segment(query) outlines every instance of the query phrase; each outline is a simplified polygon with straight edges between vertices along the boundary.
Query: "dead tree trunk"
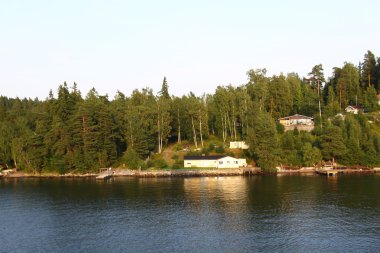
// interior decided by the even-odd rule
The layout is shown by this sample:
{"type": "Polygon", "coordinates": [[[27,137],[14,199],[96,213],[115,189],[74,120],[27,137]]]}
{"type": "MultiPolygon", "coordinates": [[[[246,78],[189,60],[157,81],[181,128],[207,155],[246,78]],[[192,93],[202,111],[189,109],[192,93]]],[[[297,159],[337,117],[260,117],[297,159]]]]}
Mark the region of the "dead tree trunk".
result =
{"type": "Polygon", "coordinates": [[[181,128],[179,114],[179,109],[177,109],[177,115],[178,129],[178,136],[177,143],[181,143],[181,128]]]}
{"type": "Polygon", "coordinates": [[[197,140],[196,131],[195,129],[193,115],[192,118],[192,122],[193,136],[194,143],[196,148],[198,148],[197,144],[197,140]]]}

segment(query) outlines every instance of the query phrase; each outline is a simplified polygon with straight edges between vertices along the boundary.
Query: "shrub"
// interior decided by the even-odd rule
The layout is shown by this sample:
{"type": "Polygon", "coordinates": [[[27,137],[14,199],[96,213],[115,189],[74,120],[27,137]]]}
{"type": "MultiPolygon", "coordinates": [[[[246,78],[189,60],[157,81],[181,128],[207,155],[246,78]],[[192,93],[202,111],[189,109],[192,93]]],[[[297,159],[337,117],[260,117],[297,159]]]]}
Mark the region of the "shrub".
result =
{"type": "Polygon", "coordinates": [[[208,147],[208,151],[211,152],[214,150],[215,146],[215,144],[211,143],[209,143],[208,147]]]}
{"type": "Polygon", "coordinates": [[[127,165],[130,169],[138,169],[141,163],[141,162],[138,155],[134,149],[130,148],[129,147],[124,155],[123,160],[127,165]]]}
{"type": "Polygon", "coordinates": [[[154,167],[163,169],[164,168],[168,167],[168,165],[164,159],[160,158],[161,159],[154,160],[154,167]]]}
{"type": "Polygon", "coordinates": [[[204,147],[201,151],[202,155],[205,154],[203,155],[208,155],[209,153],[209,149],[205,148],[204,147]]]}
{"type": "Polygon", "coordinates": [[[183,160],[177,160],[175,164],[173,164],[172,169],[180,169],[184,167],[183,164],[183,160]]]}
{"type": "Polygon", "coordinates": [[[185,155],[192,156],[200,156],[201,154],[201,152],[199,151],[190,151],[185,155]]]}
{"type": "Polygon", "coordinates": [[[215,148],[215,152],[220,154],[225,152],[225,149],[221,146],[219,146],[215,148]]]}
{"type": "Polygon", "coordinates": [[[175,145],[175,150],[178,151],[182,150],[183,148],[183,144],[179,143],[175,145]]]}

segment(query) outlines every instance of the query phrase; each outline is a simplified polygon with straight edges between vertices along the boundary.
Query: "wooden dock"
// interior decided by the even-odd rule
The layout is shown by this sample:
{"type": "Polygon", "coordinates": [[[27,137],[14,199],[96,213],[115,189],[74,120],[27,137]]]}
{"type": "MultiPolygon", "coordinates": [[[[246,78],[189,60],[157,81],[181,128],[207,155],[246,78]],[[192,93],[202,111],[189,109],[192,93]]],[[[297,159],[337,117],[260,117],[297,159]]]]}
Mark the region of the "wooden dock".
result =
{"type": "Polygon", "coordinates": [[[103,168],[99,170],[101,171],[100,172],[99,174],[96,178],[96,179],[101,180],[105,180],[111,178],[113,176],[113,172],[112,168],[103,168]]]}
{"type": "Polygon", "coordinates": [[[316,173],[321,175],[325,175],[329,177],[330,176],[336,176],[340,173],[344,173],[343,172],[342,170],[334,169],[318,169],[320,170],[316,170],[316,173]]]}
{"type": "Polygon", "coordinates": [[[261,173],[261,169],[257,167],[252,167],[248,166],[244,168],[243,171],[243,175],[257,175],[261,173]]]}

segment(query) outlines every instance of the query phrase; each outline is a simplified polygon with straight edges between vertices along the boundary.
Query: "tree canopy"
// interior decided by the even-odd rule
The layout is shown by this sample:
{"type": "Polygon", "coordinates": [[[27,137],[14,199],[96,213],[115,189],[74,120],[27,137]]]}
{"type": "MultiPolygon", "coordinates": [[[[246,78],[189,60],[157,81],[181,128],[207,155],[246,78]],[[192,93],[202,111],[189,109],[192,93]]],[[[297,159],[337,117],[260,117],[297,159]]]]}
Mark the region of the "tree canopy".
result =
{"type": "Polygon", "coordinates": [[[16,167],[23,170],[37,173],[51,171],[62,173],[77,171],[82,172],[96,170],[100,167],[122,164],[137,168],[156,153],[160,154],[171,143],[189,143],[198,149],[206,149],[207,139],[216,138],[227,147],[229,141],[246,140],[251,146],[245,156],[258,165],[267,170],[271,170],[281,164],[296,166],[311,166],[322,160],[333,160],[346,165],[380,165],[380,125],[379,104],[377,96],[380,91],[380,59],[368,50],[359,66],[346,62],[341,67],[334,67],[332,76],[325,79],[322,64],[315,65],[305,79],[294,73],[268,76],[266,68],[247,70],[248,83],[237,86],[218,86],[213,94],[198,96],[191,92],[180,97],[171,95],[168,80],[164,77],[161,90],[156,93],[150,88],[136,89],[128,96],[119,91],[112,100],[106,95],[100,95],[94,87],[83,97],[76,83],[71,87],[65,82],[59,86],[56,92],[50,91],[46,100],[0,97],[0,167],[16,167]],[[285,132],[277,119],[297,113],[316,118],[316,129],[312,132],[295,131],[285,132]],[[349,105],[362,106],[365,110],[365,114],[337,116],[349,105]]]}

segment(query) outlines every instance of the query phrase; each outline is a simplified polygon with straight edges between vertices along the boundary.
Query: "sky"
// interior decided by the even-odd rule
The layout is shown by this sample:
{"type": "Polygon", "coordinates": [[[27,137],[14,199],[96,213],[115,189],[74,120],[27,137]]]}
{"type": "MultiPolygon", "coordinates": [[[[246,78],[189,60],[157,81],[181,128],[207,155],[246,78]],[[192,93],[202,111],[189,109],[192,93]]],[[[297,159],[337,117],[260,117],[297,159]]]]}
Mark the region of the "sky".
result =
{"type": "Polygon", "coordinates": [[[298,0],[229,0],[194,0],[190,1],[170,0],[151,1],[147,0],[132,1],[124,0],[0,0],[0,96],[45,99],[51,89],[55,95],[59,85],[66,81],[70,88],[75,81],[84,97],[93,86],[102,95],[108,94],[111,100],[118,90],[129,96],[133,90],[149,87],[158,92],[161,88],[163,77],[167,77],[170,93],[177,96],[185,95],[191,91],[196,94],[213,93],[218,85],[241,85],[247,83],[247,70],[266,67],[268,75],[293,72],[305,77],[314,65],[322,64],[327,78],[335,66],[341,67],[345,61],[358,64],[369,49],[378,57],[380,53],[380,37],[378,12],[380,8],[380,0],[351,1],[347,0],[322,0],[318,1],[298,0]]]}

